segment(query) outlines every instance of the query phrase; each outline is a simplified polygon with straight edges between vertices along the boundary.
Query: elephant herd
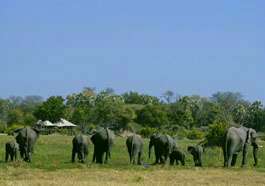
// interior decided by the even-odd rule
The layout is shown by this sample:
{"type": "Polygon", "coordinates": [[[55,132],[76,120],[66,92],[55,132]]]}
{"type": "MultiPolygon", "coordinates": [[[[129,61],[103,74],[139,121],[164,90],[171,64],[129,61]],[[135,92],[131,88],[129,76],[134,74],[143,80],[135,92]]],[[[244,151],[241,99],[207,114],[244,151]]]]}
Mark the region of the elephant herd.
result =
{"type": "MultiPolygon", "coordinates": [[[[78,160],[83,163],[85,162],[88,154],[88,148],[91,140],[94,146],[93,161],[100,164],[107,163],[111,156],[111,152],[115,137],[114,132],[107,128],[101,128],[95,131],[94,131],[91,137],[81,134],[75,136],[72,141],[72,162],[75,162],[76,156],[77,155],[78,160]]],[[[238,153],[242,151],[243,155],[241,166],[245,166],[246,162],[247,148],[249,144],[253,147],[254,166],[256,166],[258,162],[257,154],[258,146],[256,141],[257,137],[256,131],[253,129],[240,126],[242,127],[230,127],[226,133],[222,140],[222,146],[224,157],[224,167],[235,166],[238,153]]],[[[175,140],[170,135],[156,133],[151,135],[149,143],[149,150],[148,154],[150,159],[153,146],[154,148],[155,160],[154,164],[165,164],[169,158],[170,162],[170,165],[178,164],[185,165],[185,154],[178,146],[175,140]]],[[[34,152],[34,147],[39,135],[39,130],[32,128],[26,127],[21,129],[17,129],[14,133],[15,137],[15,141],[6,142],[6,155],[5,159],[7,162],[11,158],[11,161],[16,160],[18,151],[20,152],[20,156],[24,161],[31,162],[32,153],[34,152]]],[[[140,135],[134,134],[126,138],[126,146],[128,151],[130,163],[135,164],[143,164],[142,160],[144,141],[140,135]]],[[[200,144],[192,146],[188,146],[187,151],[192,155],[195,166],[202,166],[202,156],[205,149],[200,144]]]]}

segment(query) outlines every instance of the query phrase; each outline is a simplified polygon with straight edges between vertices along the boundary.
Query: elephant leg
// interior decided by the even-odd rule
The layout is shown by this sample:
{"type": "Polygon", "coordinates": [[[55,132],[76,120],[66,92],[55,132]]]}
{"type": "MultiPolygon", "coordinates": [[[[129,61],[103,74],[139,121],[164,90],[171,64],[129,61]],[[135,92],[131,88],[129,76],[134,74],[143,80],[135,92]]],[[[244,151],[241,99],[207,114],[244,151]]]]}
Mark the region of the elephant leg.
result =
{"type": "Polygon", "coordinates": [[[229,153],[228,158],[227,167],[231,167],[232,160],[232,156],[234,155],[230,154],[229,153]]]}
{"type": "Polygon", "coordinates": [[[224,146],[222,147],[223,153],[224,163],[224,167],[227,167],[228,166],[227,153],[224,146]]]}
{"type": "Polygon", "coordinates": [[[28,162],[31,162],[31,156],[32,158],[31,152],[28,152],[28,162]]]}
{"type": "Polygon", "coordinates": [[[247,148],[247,144],[245,144],[243,148],[243,154],[242,161],[242,165],[240,166],[244,167],[246,164],[247,148]]]}
{"type": "Polygon", "coordinates": [[[96,162],[96,156],[95,149],[94,149],[92,162],[96,162]]]}
{"type": "Polygon", "coordinates": [[[132,150],[128,149],[129,159],[131,165],[132,162],[132,156],[131,151],[132,150]]]}
{"type": "Polygon", "coordinates": [[[105,159],[104,163],[107,164],[108,162],[109,153],[108,150],[105,154],[105,159]]]}
{"type": "Polygon", "coordinates": [[[232,159],[231,166],[235,166],[237,158],[237,154],[233,154],[232,159]]]}
{"type": "Polygon", "coordinates": [[[138,156],[137,164],[140,165],[142,164],[141,160],[142,152],[140,152],[139,151],[138,156]]]}
{"type": "Polygon", "coordinates": [[[76,162],[75,161],[75,159],[76,153],[74,149],[72,151],[72,163],[76,162]]]}
{"type": "Polygon", "coordinates": [[[175,161],[173,157],[170,157],[170,165],[174,165],[174,161],[175,161]]]}
{"type": "Polygon", "coordinates": [[[183,158],[181,161],[182,166],[186,165],[185,164],[185,160],[183,158]]]}
{"type": "Polygon", "coordinates": [[[14,154],[12,152],[10,156],[11,157],[11,161],[15,160],[14,159],[14,154]]]}
{"type": "Polygon", "coordinates": [[[9,158],[9,154],[7,150],[5,156],[5,162],[7,162],[9,158]]]}
{"type": "Polygon", "coordinates": [[[14,156],[15,162],[17,159],[17,151],[15,151],[14,156]]]}
{"type": "Polygon", "coordinates": [[[153,164],[158,164],[160,159],[160,155],[155,148],[155,163],[153,164]]]}

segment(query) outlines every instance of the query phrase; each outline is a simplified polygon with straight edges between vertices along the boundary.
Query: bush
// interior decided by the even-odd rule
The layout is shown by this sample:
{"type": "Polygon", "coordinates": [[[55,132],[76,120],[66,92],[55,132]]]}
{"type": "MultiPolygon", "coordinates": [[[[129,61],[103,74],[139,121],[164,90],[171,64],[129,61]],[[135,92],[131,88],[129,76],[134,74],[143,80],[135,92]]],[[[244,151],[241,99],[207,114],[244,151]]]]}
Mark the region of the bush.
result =
{"type": "Polygon", "coordinates": [[[4,123],[0,121],[0,133],[3,133],[5,131],[6,127],[5,123],[4,123]]]}
{"type": "Polygon", "coordinates": [[[153,133],[157,132],[157,129],[155,128],[145,127],[147,128],[142,128],[139,132],[139,134],[145,138],[149,138],[153,133]]]}
{"type": "Polygon", "coordinates": [[[188,130],[183,127],[180,127],[177,131],[176,133],[179,140],[180,139],[186,138],[188,134],[188,130]]]}
{"type": "Polygon", "coordinates": [[[190,130],[187,135],[187,138],[192,140],[203,139],[204,137],[204,133],[200,130],[194,128],[190,130]]]}
{"type": "Polygon", "coordinates": [[[222,144],[223,139],[229,126],[227,123],[223,123],[217,122],[216,123],[209,125],[209,130],[206,136],[207,144],[209,146],[221,146],[222,144]]]}
{"type": "Polygon", "coordinates": [[[8,134],[9,135],[13,135],[13,132],[17,129],[25,127],[23,126],[25,125],[17,124],[12,124],[12,125],[6,128],[4,132],[8,134]]]}

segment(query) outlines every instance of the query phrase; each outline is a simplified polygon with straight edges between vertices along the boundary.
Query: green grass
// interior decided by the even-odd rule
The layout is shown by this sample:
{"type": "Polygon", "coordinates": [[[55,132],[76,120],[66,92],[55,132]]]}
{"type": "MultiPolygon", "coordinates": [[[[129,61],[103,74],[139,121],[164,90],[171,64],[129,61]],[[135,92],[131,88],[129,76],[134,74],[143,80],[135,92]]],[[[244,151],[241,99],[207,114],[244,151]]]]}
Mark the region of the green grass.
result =
{"type": "MultiPolygon", "coordinates": [[[[4,144],[14,138],[11,136],[0,136],[0,146],[2,147],[0,150],[0,157],[1,159],[0,168],[4,168],[8,166],[21,166],[25,168],[35,168],[49,170],[62,169],[81,168],[85,168],[89,167],[98,166],[91,163],[93,151],[93,146],[91,143],[89,147],[89,153],[88,160],[85,165],[78,163],[74,163],[74,164],[70,162],[71,157],[72,141],[72,137],[68,136],[56,135],[52,135],[48,136],[40,136],[35,146],[35,151],[32,159],[32,163],[28,163],[21,161],[14,163],[4,163],[4,157],[5,153],[4,144]]],[[[129,160],[127,150],[125,144],[125,138],[119,137],[115,139],[115,144],[113,148],[112,155],[111,159],[107,165],[102,165],[106,168],[126,169],[131,168],[140,169],[145,167],[141,166],[132,166],[128,164],[129,160]]],[[[223,156],[222,152],[220,148],[208,148],[204,154],[203,159],[203,163],[204,167],[222,167],[223,163],[223,156]]],[[[187,146],[196,143],[196,141],[186,140],[182,140],[177,142],[180,147],[186,154],[186,167],[178,166],[181,168],[189,168],[193,167],[193,163],[192,156],[186,152],[187,146]]],[[[148,159],[148,139],[145,139],[145,142],[143,159],[145,163],[150,164],[154,162],[154,153],[152,153],[151,158],[152,159],[148,159]]],[[[265,153],[264,148],[260,148],[259,153],[259,165],[256,169],[265,170],[265,157],[265,153]]],[[[252,156],[251,147],[250,146],[248,156],[248,163],[247,168],[252,168],[253,160],[252,156]]],[[[240,167],[240,162],[242,157],[240,153],[236,167],[240,167]]],[[[163,166],[163,168],[172,168],[169,166],[163,166]]],[[[258,143],[263,146],[265,142],[258,143]]]]}
{"type": "MultiPolygon", "coordinates": [[[[164,177],[169,174],[173,175],[177,173],[182,174],[200,174],[204,171],[206,175],[202,174],[202,176],[215,175],[219,175],[222,179],[222,175],[227,173],[234,174],[238,176],[237,171],[241,174],[252,174],[254,170],[255,175],[262,174],[265,180],[265,153],[264,148],[260,148],[259,153],[259,164],[256,168],[252,166],[253,162],[251,148],[249,148],[248,159],[248,164],[245,168],[241,169],[240,166],[242,155],[240,154],[238,158],[237,166],[229,170],[222,168],[223,162],[223,157],[221,149],[217,148],[207,149],[203,158],[203,168],[194,168],[192,157],[186,151],[187,146],[193,144],[197,143],[196,141],[184,140],[177,142],[181,148],[186,152],[186,166],[179,166],[159,165],[146,167],[129,165],[129,160],[127,150],[125,146],[125,138],[120,137],[116,138],[112,153],[112,158],[107,165],[99,165],[91,163],[93,151],[93,145],[89,145],[89,153],[88,160],[85,164],[69,162],[71,158],[72,138],[73,137],[57,135],[52,135],[50,136],[40,136],[36,144],[31,164],[21,161],[5,163],[4,160],[4,144],[13,138],[12,136],[0,136],[0,146],[2,147],[0,150],[0,183],[7,184],[8,181],[15,180],[23,180],[20,176],[21,174],[30,177],[32,174],[40,176],[39,180],[42,179],[40,175],[46,176],[52,174],[56,182],[56,175],[67,175],[74,172],[79,176],[83,174],[83,172],[93,172],[95,176],[92,176],[91,180],[96,182],[103,174],[108,173],[107,176],[113,184],[121,182],[126,184],[128,180],[134,183],[144,183],[153,176],[152,179],[156,179],[155,176],[161,172],[161,174],[166,174],[164,177]],[[133,178],[131,178],[130,174],[134,174],[133,178]],[[124,177],[119,177],[119,175],[124,175],[124,177]]],[[[152,155],[151,159],[148,159],[148,139],[145,139],[144,153],[143,158],[145,163],[150,164],[154,162],[154,152],[152,155]]],[[[261,140],[258,144],[263,146],[265,143],[261,140]]],[[[168,177],[165,181],[171,181],[168,177]]],[[[25,185],[29,185],[32,183],[25,183],[25,185]]],[[[213,178],[210,176],[209,180],[213,178]]]]}

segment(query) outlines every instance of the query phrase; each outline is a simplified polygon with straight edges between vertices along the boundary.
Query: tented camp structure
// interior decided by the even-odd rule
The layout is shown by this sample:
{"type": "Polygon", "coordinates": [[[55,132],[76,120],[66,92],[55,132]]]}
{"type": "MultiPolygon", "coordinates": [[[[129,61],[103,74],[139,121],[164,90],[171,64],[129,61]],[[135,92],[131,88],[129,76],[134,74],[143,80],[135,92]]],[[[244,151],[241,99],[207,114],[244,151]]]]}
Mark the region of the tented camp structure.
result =
{"type": "Polygon", "coordinates": [[[57,122],[56,123],[52,123],[49,121],[48,120],[44,121],[39,120],[36,124],[35,127],[36,127],[41,130],[42,134],[49,134],[53,133],[57,131],[60,131],[65,130],[65,132],[69,134],[73,134],[73,128],[78,126],[62,118],[57,122]]]}
{"type": "Polygon", "coordinates": [[[59,121],[56,123],[54,123],[55,126],[61,128],[61,127],[66,128],[72,128],[78,126],[74,124],[62,118],[61,117],[60,121],[59,121]]]}

